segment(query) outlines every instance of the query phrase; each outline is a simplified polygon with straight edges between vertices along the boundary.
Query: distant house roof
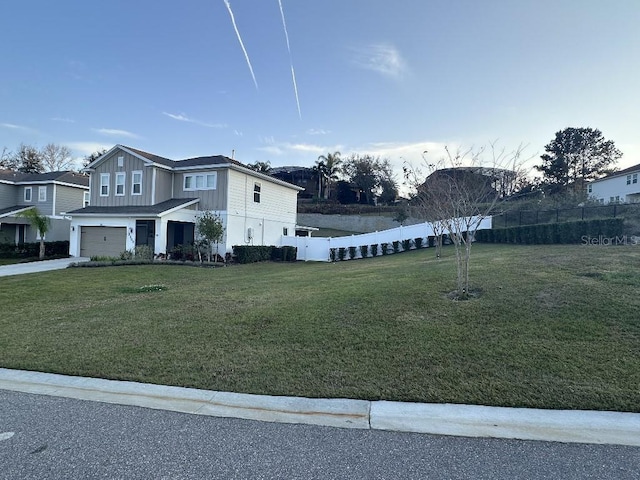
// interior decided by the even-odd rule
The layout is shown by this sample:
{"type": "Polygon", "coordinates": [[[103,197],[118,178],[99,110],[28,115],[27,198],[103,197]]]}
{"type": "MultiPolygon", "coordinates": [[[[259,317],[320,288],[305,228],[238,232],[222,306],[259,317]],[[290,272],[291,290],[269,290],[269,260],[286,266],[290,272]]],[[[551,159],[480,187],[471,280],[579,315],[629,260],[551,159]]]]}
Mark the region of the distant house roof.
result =
{"type": "Polygon", "coordinates": [[[153,205],[131,206],[89,206],[64,213],[75,216],[81,216],[85,215],[90,216],[116,216],[129,215],[134,217],[138,216],[158,216],[179,208],[184,208],[196,203],[200,200],[196,198],[181,198],[177,199],[172,199],[153,205]]]}
{"type": "Polygon", "coordinates": [[[6,170],[2,170],[0,173],[0,180],[4,180],[16,184],[43,183],[63,183],[88,188],[89,184],[89,177],[85,175],[69,171],[61,171],[41,173],[26,173],[6,170]]]}
{"type": "Polygon", "coordinates": [[[637,172],[640,172],[640,164],[637,164],[619,171],[614,172],[602,178],[593,181],[592,183],[612,178],[637,172]]]}

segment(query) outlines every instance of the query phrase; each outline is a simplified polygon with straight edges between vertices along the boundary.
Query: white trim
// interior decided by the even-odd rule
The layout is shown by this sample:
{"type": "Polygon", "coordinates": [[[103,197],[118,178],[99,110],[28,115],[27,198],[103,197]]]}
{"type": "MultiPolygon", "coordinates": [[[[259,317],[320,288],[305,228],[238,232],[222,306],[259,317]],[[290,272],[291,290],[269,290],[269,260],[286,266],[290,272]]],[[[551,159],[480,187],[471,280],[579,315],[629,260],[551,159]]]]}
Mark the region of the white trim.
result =
{"type": "Polygon", "coordinates": [[[131,194],[131,195],[136,196],[142,195],[143,181],[143,174],[142,170],[136,170],[131,172],[132,181],[131,194]],[[139,182],[135,182],[135,177],[136,173],[140,175],[140,180],[139,182]],[[135,185],[139,185],[140,186],[140,190],[137,194],[135,191],[135,185]]]}
{"type": "Polygon", "coordinates": [[[183,191],[192,191],[217,190],[217,172],[203,172],[199,173],[195,173],[183,174],[183,180],[182,185],[183,191]],[[214,177],[214,187],[208,187],[208,177],[214,177]],[[193,183],[192,182],[192,187],[188,188],[186,186],[186,182],[187,178],[191,178],[193,183]],[[202,187],[198,187],[197,184],[198,177],[202,177],[203,184],[202,187]]]}
{"type": "Polygon", "coordinates": [[[90,205],[90,191],[87,191],[83,192],[83,207],[81,208],[85,208],[85,207],[90,205]]]}
{"type": "Polygon", "coordinates": [[[115,188],[114,195],[117,196],[125,196],[126,192],[126,172],[116,172],[115,175],[115,188]],[[118,194],[118,188],[121,184],[122,188],[122,192],[118,194]],[[119,178],[123,180],[119,183],[119,178]]]}
{"type": "MultiPolygon", "coordinates": [[[[151,202],[154,206],[156,202],[156,189],[157,169],[153,167],[152,174],[152,185],[151,198],[151,202]]],[[[173,180],[172,183],[172,189],[173,187],[173,180]]]]}
{"type": "Polygon", "coordinates": [[[108,197],[110,192],[110,173],[100,173],[100,184],[99,195],[102,197],[108,197]],[[107,179],[106,185],[103,184],[103,178],[107,179]],[[106,186],[106,193],[103,193],[103,186],[106,186]]]}
{"type": "Polygon", "coordinates": [[[56,198],[57,194],[56,190],[56,186],[54,183],[53,188],[53,190],[52,207],[51,213],[54,217],[56,214],[56,198]]]}

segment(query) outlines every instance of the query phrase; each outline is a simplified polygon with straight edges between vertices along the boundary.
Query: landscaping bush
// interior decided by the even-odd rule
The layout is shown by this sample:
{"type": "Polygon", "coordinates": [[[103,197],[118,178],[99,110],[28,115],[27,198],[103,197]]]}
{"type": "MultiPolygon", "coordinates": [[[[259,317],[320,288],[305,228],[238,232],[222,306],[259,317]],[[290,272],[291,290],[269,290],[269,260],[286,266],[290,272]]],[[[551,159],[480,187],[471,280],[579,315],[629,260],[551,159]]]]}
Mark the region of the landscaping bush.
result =
{"type": "Polygon", "coordinates": [[[422,237],[418,237],[414,239],[415,248],[418,249],[422,248],[423,240],[423,238],[422,237]]]}
{"type": "Polygon", "coordinates": [[[404,239],[406,240],[402,240],[402,245],[403,251],[409,251],[411,248],[412,244],[412,240],[410,239],[404,239]]]}
{"type": "MultiPolygon", "coordinates": [[[[17,245],[10,243],[4,243],[0,244],[0,258],[31,258],[39,256],[40,242],[34,242],[32,243],[24,243],[17,245]]],[[[45,242],[45,256],[49,258],[54,257],[68,257],[69,251],[69,241],[56,241],[52,242],[45,242]]]]}
{"type": "Polygon", "coordinates": [[[346,248],[344,247],[340,247],[338,250],[338,257],[340,261],[341,261],[345,260],[346,254],[346,248]]]}
{"type": "Polygon", "coordinates": [[[349,258],[349,259],[353,260],[356,256],[356,247],[354,246],[350,246],[349,248],[348,246],[349,258]]]}
{"type": "Polygon", "coordinates": [[[400,249],[400,242],[398,241],[393,241],[392,244],[393,249],[393,253],[399,253],[400,249]]]}
{"type": "Polygon", "coordinates": [[[330,248],[330,260],[331,262],[335,262],[337,258],[337,249],[335,248],[330,248]]]}
{"type": "Polygon", "coordinates": [[[363,245],[359,247],[360,249],[361,257],[363,258],[367,258],[368,256],[368,250],[369,246],[367,245],[363,245]]]}
{"type": "Polygon", "coordinates": [[[269,246],[259,246],[237,245],[232,247],[236,262],[241,264],[252,263],[271,260],[272,250],[275,247],[269,246]]]}
{"type": "Polygon", "coordinates": [[[625,221],[621,218],[610,218],[608,219],[597,219],[545,224],[528,225],[477,231],[475,237],[478,242],[489,243],[559,244],[574,244],[583,242],[583,237],[589,237],[596,238],[600,236],[609,238],[623,235],[625,221]]]}
{"type": "Polygon", "coordinates": [[[381,243],[381,251],[382,255],[387,255],[388,253],[388,248],[389,244],[387,243],[381,243]]]}
{"type": "Polygon", "coordinates": [[[134,256],[136,259],[143,260],[153,260],[154,256],[154,252],[152,248],[148,245],[139,245],[135,247],[134,256]]]}
{"type": "Polygon", "coordinates": [[[369,247],[371,248],[371,253],[373,257],[376,257],[378,253],[378,244],[373,244],[369,247]]]}

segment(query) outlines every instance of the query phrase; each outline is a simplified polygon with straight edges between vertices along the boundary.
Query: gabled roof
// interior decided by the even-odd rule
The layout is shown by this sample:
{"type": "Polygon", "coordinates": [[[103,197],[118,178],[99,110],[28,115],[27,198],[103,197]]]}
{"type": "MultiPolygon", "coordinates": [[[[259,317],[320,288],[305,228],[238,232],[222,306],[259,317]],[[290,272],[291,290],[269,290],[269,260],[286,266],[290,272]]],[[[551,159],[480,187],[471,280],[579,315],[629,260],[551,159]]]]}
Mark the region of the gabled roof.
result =
{"type": "Polygon", "coordinates": [[[74,186],[87,187],[89,186],[89,177],[84,175],[69,171],[61,171],[41,173],[25,173],[7,170],[2,170],[0,173],[0,180],[4,180],[16,184],[51,183],[62,183],[74,186]]]}
{"type": "Polygon", "coordinates": [[[639,164],[632,166],[619,171],[614,172],[602,178],[593,181],[592,183],[620,176],[626,175],[632,173],[636,173],[640,172],[640,164],[639,164]]]}
{"type": "Polygon", "coordinates": [[[160,216],[174,210],[187,207],[196,203],[200,200],[196,198],[180,198],[178,199],[172,199],[153,205],[131,206],[113,206],[109,207],[103,206],[89,206],[64,213],[68,215],[77,216],[130,216],[134,217],[147,216],[160,216]]]}

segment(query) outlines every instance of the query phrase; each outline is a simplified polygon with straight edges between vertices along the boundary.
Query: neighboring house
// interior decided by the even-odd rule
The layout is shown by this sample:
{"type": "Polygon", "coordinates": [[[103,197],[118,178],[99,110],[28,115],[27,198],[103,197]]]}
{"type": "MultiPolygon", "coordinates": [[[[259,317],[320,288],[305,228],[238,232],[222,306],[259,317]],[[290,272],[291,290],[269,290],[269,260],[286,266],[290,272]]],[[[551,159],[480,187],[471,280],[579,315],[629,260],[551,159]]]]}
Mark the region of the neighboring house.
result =
{"type": "Polygon", "coordinates": [[[89,165],[86,170],[90,173],[90,199],[87,207],[66,212],[71,218],[70,256],[117,256],[124,251],[129,251],[140,245],[149,245],[156,254],[165,254],[178,245],[190,245],[196,238],[195,221],[204,210],[219,214],[225,228],[224,236],[219,246],[221,253],[232,251],[233,245],[280,245],[282,236],[295,236],[297,209],[297,195],[302,188],[252,170],[236,160],[223,156],[199,157],[175,161],[122,145],[117,145],[89,165]]]}
{"type": "Polygon", "coordinates": [[[70,226],[70,220],[62,215],[64,211],[80,208],[88,202],[89,182],[88,176],[67,171],[30,174],[5,170],[0,170],[0,243],[10,243],[19,244],[27,242],[36,242],[39,238],[37,230],[30,226],[29,221],[16,215],[35,206],[40,214],[50,218],[50,228],[45,237],[46,241],[62,241],[69,240],[70,226]]]}
{"type": "Polygon", "coordinates": [[[318,195],[318,184],[317,175],[312,168],[296,166],[284,166],[282,167],[274,167],[270,169],[269,174],[278,179],[302,187],[304,190],[300,192],[298,198],[311,199],[318,195]]]}
{"type": "Polygon", "coordinates": [[[587,193],[589,197],[603,204],[612,203],[636,203],[640,202],[640,164],[638,164],[620,171],[618,171],[605,177],[592,182],[587,185],[587,193]]]}

